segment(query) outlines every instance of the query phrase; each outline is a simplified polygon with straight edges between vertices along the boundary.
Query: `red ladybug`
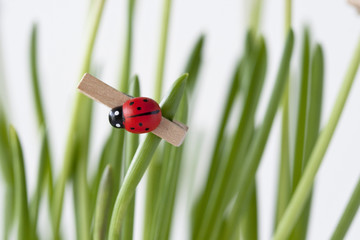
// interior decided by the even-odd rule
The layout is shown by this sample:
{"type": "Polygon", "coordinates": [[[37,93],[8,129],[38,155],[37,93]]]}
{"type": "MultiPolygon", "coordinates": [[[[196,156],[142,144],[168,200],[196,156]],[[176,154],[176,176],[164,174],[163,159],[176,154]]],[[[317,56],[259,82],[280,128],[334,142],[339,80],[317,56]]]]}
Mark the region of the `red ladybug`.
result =
{"type": "Polygon", "coordinates": [[[143,97],[136,97],[138,98],[133,98],[127,101],[121,106],[112,109],[109,114],[109,121],[112,126],[116,128],[124,128],[128,131],[134,133],[145,133],[150,132],[157,128],[161,121],[162,117],[160,108],[157,102],[149,98],[143,97]]]}

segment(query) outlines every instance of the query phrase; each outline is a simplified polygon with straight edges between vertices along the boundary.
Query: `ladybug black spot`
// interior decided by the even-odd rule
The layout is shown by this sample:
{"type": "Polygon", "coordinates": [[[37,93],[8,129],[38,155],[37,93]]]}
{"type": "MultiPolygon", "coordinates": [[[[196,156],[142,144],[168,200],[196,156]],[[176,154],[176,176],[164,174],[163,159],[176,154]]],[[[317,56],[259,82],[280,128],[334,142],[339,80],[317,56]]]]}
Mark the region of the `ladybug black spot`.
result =
{"type": "Polygon", "coordinates": [[[137,110],[141,110],[141,107],[138,107],[137,110]]]}
{"type": "Polygon", "coordinates": [[[148,102],[148,99],[143,99],[144,102],[148,102]]]}
{"type": "Polygon", "coordinates": [[[129,106],[130,104],[130,106],[134,104],[134,102],[130,102],[129,106]]]}
{"type": "Polygon", "coordinates": [[[131,130],[132,130],[136,129],[132,127],[131,130]]]}
{"type": "Polygon", "coordinates": [[[150,129],[148,128],[144,129],[147,131],[150,129]]]}
{"type": "Polygon", "coordinates": [[[140,123],[139,122],[139,126],[142,126],[144,124],[140,123]]]}

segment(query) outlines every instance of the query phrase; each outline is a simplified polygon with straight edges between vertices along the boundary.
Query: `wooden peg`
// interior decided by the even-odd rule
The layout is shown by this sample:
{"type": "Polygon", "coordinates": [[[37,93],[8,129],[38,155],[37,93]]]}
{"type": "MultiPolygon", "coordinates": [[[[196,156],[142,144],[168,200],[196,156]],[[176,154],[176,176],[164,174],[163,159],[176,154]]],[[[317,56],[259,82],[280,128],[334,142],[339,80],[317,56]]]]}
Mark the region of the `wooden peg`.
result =
{"type": "MultiPolygon", "coordinates": [[[[86,72],[82,78],[78,86],[79,91],[91,98],[107,106],[111,109],[122,105],[128,100],[133,98],[117,90],[98,79],[91,75],[86,72]]],[[[188,128],[187,126],[181,123],[175,121],[171,121],[163,117],[159,125],[152,133],[162,138],[171,144],[175,146],[180,146],[185,138],[188,128]]]]}
{"type": "Polygon", "coordinates": [[[349,3],[353,5],[353,6],[357,8],[357,9],[360,14],[360,0],[348,0],[349,3]]]}

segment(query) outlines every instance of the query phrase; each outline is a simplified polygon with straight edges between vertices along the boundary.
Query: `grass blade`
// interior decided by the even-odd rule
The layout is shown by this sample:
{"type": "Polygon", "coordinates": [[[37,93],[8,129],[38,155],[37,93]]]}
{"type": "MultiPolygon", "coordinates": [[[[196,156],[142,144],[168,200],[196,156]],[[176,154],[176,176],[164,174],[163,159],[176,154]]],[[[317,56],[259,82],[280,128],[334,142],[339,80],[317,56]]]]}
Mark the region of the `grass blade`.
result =
{"type": "Polygon", "coordinates": [[[135,7],[136,0],[128,0],[127,3],[128,10],[127,13],[127,17],[126,36],[125,43],[123,51],[124,51],[123,55],[122,66],[120,73],[121,78],[120,79],[120,91],[124,92],[128,92],[130,79],[131,61],[131,56],[133,32],[133,19],[135,7]]]}
{"type": "Polygon", "coordinates": [[[11,159],[11,155],[9,139],[8,128],[8,122],[6,118],[4,110],[0,102],[0,164],[2,172],[2,176],[3,175],[6,182],[9,186],[13,187],[14,183],[13,167],[11,159]]]}
{"type": "MultiPolygon", "coordinates": [[[[322,102],[323,83],[324,69],[324,62],[322,50],[321,46],[317,45],[315,48],[314,53],[312,58],[311,77],[309,80],[308,97],[308,110],[306,122],[305,137],[304,155],[304,159],[303,168],[307,165],[308,160],[318,137],[320,129],[320,125],[322,102]]],[[[298,223],[294,229],[294,239],[306,239],[307,230],[310,213],[312,194],[310,194],[308,201],[299,219],[298,223]]]]}
{"type": "Polygon", "coordinates": [[[293,168],[293,172],[292,191],[294,192],[301,177],[304,166],[304,153],[306,124],[308,100],[308,85],[309,77],[310,55],[310,41],[309,30],[305,29],[304,33],[302,50],[301,63],[301,71],[300,94],[296,132],[295,147],[293,168]]]}
{"type": "Polygon", "coordinates": [[[33,97],[35,105],[35,109],[37,114],[37,118],[39,127],[42,128],[42,144],[40,156],[39,166],[39,170],[36,189],[30,205],[30,213],[32,220],[34,224],[34,230],[37,226],[37,222],[39,207],[44,188],[47,183],[48,187],[48,192],[49,202],[52,197],[52,190],[53,186],[52,175],[52,166],[51,161],[50,146],[48,140],[48,135],[46,127],[46,123],[45,119],[43,103],[39,84],[38,67],[37,61],[38,51],[37,49],[38,43],[37,39],[38,35],[37,26],[35,23],[32,28],[30,44],[30,64],[32,84],[33,93],[33,97]]]}
{"type": "MultiPolygon", "coordinates": [[[[127,0],[127,7],[128,8],[127,15],[127,21],[125,37],[125,41],[123,50],[122,61],[122,66],[119,73],[120,77],[119,86],[119,90],[123,92],[128,93],[129,87],[132,55],[133,24],[134,13],[136,0],[127,0]]],[[[112,133],[110,137],[112,137],[108,163],[109,162],[114,169],[113,178],[114,183],[113,184],[115,191],[113,191],[112,202],[111,204],[113,205],[115,201],[117,193],[120,187],[120,184],[124,176],[123,176],[125,171],[124,166],[125,165],[124,160],[124,147],[125,135],[124,131],[120,131],[117,129],[112,129],[112,133]]]]}
{"type": "Polygon", "coordinates": [[[260,38],[258,48],[255,55],[255,62],[250,62],[249,71],[247,72],[248,76],[251,80],[246,80],[250,83],[245,95],[245,101],[243,110],[241,116],[240,122],[236,131],[232,147],[224,169],[219,176],[219,181],[217,181],[210,195],[203,220],[200,226],[199,232],[196,239],[208,239],[215,236],[213,231],[219,231],[221,224],[221,218],[219,218],[223,213],[229,201],[234,194],[235,187],[234,183],[238,177],[237,169],[241,169],[242,162],[242,156],[246,152],[247,146],[252,134],[253,121],[256,108],[262,88],[265,76],[267,60],[266,53],[266,48],[264,39],[260,38]]]}
{"type": "Polygon", "coordinates": [[[229,223],[226,230],[225,230],[227,238],[225,239],[230,239],[232,235],[236,232],[235,230],[239,224],[241,219],[241,216],[246,208],[245,202],[248,194],[250,193],[251,188],[251,184],[255,177],[256,172],[260,162],[272,125],[276,113],[287,81],[289,67],[291,60],[294,38],[293,32],[290,30],[288,34],[284,51],[282,57],[276,80],[264,119],[261,127],[255,135],[255,138],[246,156],[245,161],[241,170],[238,188],[240,191],[237,196],[232,210],[229,217],[229,223]]]}
{"type": "MultiPolygon", "coordinates": [[[[290,88],[289,79],[287,84],[285,88],[283,99],[282,121],[281,138],[281,145],[280,152],[281,150],[278,179],[278,184],[276,206],[275,218],[274,225],[274,230],[275,230],[286,208],[291,196],[292,190],[290,163],[290,153],[289,124],[289,94],[290,88]]],[[[286,35],[291,28],[292,16],[292,0],[285,0],[285,23],[284,27],[285,33],[286,35]]]]}
{"type": "Polygon", "coordinates": [[[281,139],[281,154],[279,168],[278,186],[277,197],[275,219],[275,223],[274,228],[275,230],[284,212],[291,197],[291,187],[292,189],[291,182],[290,163],[289,142],[289,80],[286,86],[283,98],[282,122],[281,139]]]}
{"type": "MultiPolygon", "coordinates": [[[[182,159],[181,159],[184,146],[175,147],[167,143],[165,143],[164,158],[163,168],[161,172],[160,181],[160,185],[158,194],[158,200],[156,210],[154,218],[154,222],[152,226],[152,230],[151,239],[162,240],[169,239],[169,236],[172,224],[172,218],[176,195],[177,190],[177,186],[181,163],[182,159]],[[169,157],[165,157],[165,153],[168,153],[169,157]]],[[[179,121],[186,124],[187,120],[188,105],[187,100],[187,95],[185,91],[177,113],[175,118],[179,121]]]]}
{"type": "Polygon", "coordinates": [[[217,131],[215,146],[213,151],[210,168],[208,174],[207,178],[207,182],[204,190],[195,206],[193,219],[194,223],[193,224],[194,230],[198,229],[200,222],[205,210],[205,205],[208,200],[220,170],[222,169],[221,165],[224,165],[224,161],[222,159],[221,153],[225,144],[224,137],[225,129],[227,125],[232,108],[236,97],[239,92],[240,84],[240,79],[241,71],[243,67],[243,60],[236,67],[231,83],[228,90],[227,98],[224,105],[225,106],[223,112],[221,116],[220,126],[217,131]]]}
{"type": "Polygon", "coordinates": [[[31,76],[33,92],[34,99],[36,112],[39,125],[40,126],[46,125],[45,124],[45,119],[43,107],[41,93],[40,91],[39,80],[37,62],[37,56],[38,52],[37,47],[38,43],[37,42],[37,26],[35,23],[32,27],[30,46],[30,62],[31,76]]]}
{"type": "Polygon", "coordinates": [[[90,239],[90,228],[91,224],[90,207],[90,192],[88,187],[87,176],[87,165],[89,144],[90,134],[91,118],[92,114],[92,102],[88,101],[83,106],[83,113],[78,120],[82,127],[76,135],[75,143],[76,149],[74,153],[73,159],[74,163],[74,170],[73,187],[75,207],[75,213],[77,222],[77,233],[78,239],[90,239]]]}
{"type": "Polygon", "coordinates": [[[258,219],[257,214],[258,216],[257,205],[257,189],[255,181],[252,185],[253,186],[251,190],[248,208],[247,209],[245,213],[241,222],[241,233],[242,239],[249,240],[257,240],[258,238],[258,219]]]}
{"type": "MultiPolygon", "coordinates": [[[[47,133],[45,129],[43,129],[42,143],[41,148],[39,166],[37,183],[34,195],[31,201],[30,208],[30,214],[33,224],[34,229],[36,229],[38,220],[39,208],[43,191],[47,183],[49,187],[49,193],[50,191],[51,192],[52,186],[52,178],[49,164],[50,162],[50,158],[47,133]]],[[[51,193],[50,192],[49,196],[50,198],[51,193]]]]}
{"type": "Polygon", "coordinates": [[[14,165],[15,192],[16,209],[19,222],[18,227],[18,239],[34,239],[34,234],[29,214],[27,193],[26,180],[23,155],[21,145],[17,134],[14,127],[10,126],[9,136],[10,138],[11,148],[12,154],[12,158],[14,165]]]}
{"type": "Polygon", "coordinates": [[[102,148],[100,159],[97,166],[97,170],[90,183],[91,195],[92,202],[91,203],[91,207],[92,213],[95,209],[96,205],[96,199],[98,195],[98,192],[103,173],[105,169],[105,168],[108,164],[107,160],[110,146],[111,143],[111,139],[112,138],[108,137],[102,148]]]}
{"type": "Polygon", "coordinates": [[[94,233],[93,240],[101,240],[106,239],[108,229],[109,225],[109,216],[111,213],[112,206],[111,203],[111,198],[113,189],[112,187],[113,181],[112,176],[112,170],[111,165],[107,165],[104,170],[101,180],[98,194],[96,202],[96,206],[94,218],[94,233]]]}
{"type": "MultiPolygon", "coordinates": [[[[77,96],[73,113],[71,123],[65,154],[63,166],[58,180],[56,184],[52,205],[52,213],[54,238],[58,239],[59,235],[60,223],[65,187],[66,183],[69,178],[74,162],[74,155],[75,149],[73,148],[77,145],[75,141],[76,137],[75,134],[78,132],[86,132],[83,134],[89,133],[89,129],[84,128],[84,126],[89,126],[90,124],[79,123],[81,116],[89,116],[89,109],[91,109],[91,100],[80,94],[77,94],[77,96]],[[88,109],[86,113],[81,109],[88,109]]],[[[88,23],[89,23],[85,37],[86,40],[83,60],[80,72],[81,77],[86,72],[88,72],[97,32],[105,3],[105,0],[96,0],[92,5],[88,23]]],[[[88,143],[88,139],[84,138],[81,140],[88,143]]],[[[91,119],[89,118],[85,123],[91,119]]]]}
{"type": "Polygon", "coordinates": [[[2,105],[0,102],[0,162],[1,172],[4,178],[6,184],[5,203],[4,226],[3,237],[5,240],[8,239],[13,225],[15,213],[15,207],[14,200],[15,202],[14,179],[14,175],[13,162],[11,157],[11,153],[9,140],[8,129],[8,125],[2,105]]]}
{"type": "Polygon", "coordinates": [[[359,208],[360,204],[360,177],[358,181],[358,182],[347,205],[341,217],[333,234],[332,235],[331,240],[339,240],[344,239],[347,232],[359,208]]]}
{"type": "Polygon", "coordinates": [[[340,90],[328,122],[322,131],[310,156],[309,161],[297,188],[283,216],[274,235],[274,240],[278,240],[286,238],[292,230],[304,207],[311,191],[315,177],[335,130],[348,96],[360,64],[360,39],[358,45],[354,53],[354,55],[340,90]]]}
{"type": "MultiPolygon", "coordinates": [[[[152,134],[148,134],[145,139],[140,145],[135,154],[125,177],[123,184],[117,197],[111,219],[109,237],[110,240],[116,240],[120,237],[120,232],[126,212],[129,204],[133,198],[137,186],[149,164],[154,153],[161,140],[162,139],[152,134]]],[[[185,85],[188,74],[184,74],[175,82],[169,95],[165,97],[161,104],[162,115],[169,119],[173,119],[185,89],[185,85]]]]}
{"type": "Polygon", "coordinates": [[[189,58],[184,72],[189,73],[189,75],[186,86],[189,98],[190,97],[192,97],[198,78],[198,76],[200,68],[202,61],[203,50],[205,37],[203,36],[205,35],[201,35],[197,41],[193,49],[189,58]]]}
{"type": "Polygon", "coordinates": [[[172,0],[164,0],[163,3],[162,22],[160,39],[159,43],[159,47],[157,67],[155,82],[155,90],[154,99],[158,102],[161,98],[163,82],[163,78],[165,65],[165,61],[166,53],[168,38],[168,33],[170,18],[170,16],[172,0]]]}
{"type": "MultiPolygon", "coordinates": [[[[132,160],[139,144],[139,135],[126,132],[125,135],[125,170],[126,172],[129,168],[132,160]]],[[[134,213],[135,209],[135,193],[134,196],[129,205],[126,216],[124,220],[124,226],[122,232],[122,238],[120,239],[127,240],[132,240],[133,238],[134,213]]],[[[137,76],[136,75],[132,83],[131,88],[129,92],[132,96],[136,97],[140,96],[140,87],[139,80],[137,76]]]]}
{"type": "MultiPolygon", "coordinates": [[[[166,52],[168,39],[168,33],[170,18],[171,6],[172,0],[163,0],[162,24],[158,49],[158,59],[156,72],[154,98],[157,102],[161,99],[163,82],[163,77],[164,73],[166,52]]],[[[146,192],[145,216],[144,221],[144,233],[143,237],[146,240],[150,233],[151,229],[148,227],[152,225],[151,224],[154,214],[153,210],[155,207],[157,199],[158,184],[158,177],[160,174],[161,164],[158,159],[159,152],[157,152],[154,157],[154,159],[150,164],[148,172],[146,192]]]]}

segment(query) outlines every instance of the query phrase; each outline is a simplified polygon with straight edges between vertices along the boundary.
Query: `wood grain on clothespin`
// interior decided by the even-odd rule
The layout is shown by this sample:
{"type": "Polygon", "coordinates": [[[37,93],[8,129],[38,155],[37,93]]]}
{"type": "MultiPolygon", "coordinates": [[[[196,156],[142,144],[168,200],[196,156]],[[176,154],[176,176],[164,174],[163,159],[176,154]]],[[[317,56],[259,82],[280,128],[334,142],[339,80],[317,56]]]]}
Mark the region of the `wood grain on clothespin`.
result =
{"type": "MultiPolygon", "coordinates": [[[[86,73],[81,80],[77,88],[83,93],[89,97],[107,106],[111,109],[122,105],[128,100],[133,98],[117,90],[98,79],[91,75],[86,73]]],[[[175,146],[180,146],[185,138],[188,127],[181,123],[175,121],[171,121],[163,117],[159,125],[152,133],[162,138],[168,142],[175,146]]]]}

